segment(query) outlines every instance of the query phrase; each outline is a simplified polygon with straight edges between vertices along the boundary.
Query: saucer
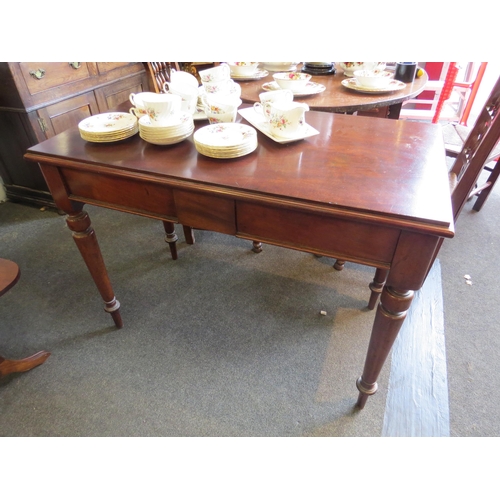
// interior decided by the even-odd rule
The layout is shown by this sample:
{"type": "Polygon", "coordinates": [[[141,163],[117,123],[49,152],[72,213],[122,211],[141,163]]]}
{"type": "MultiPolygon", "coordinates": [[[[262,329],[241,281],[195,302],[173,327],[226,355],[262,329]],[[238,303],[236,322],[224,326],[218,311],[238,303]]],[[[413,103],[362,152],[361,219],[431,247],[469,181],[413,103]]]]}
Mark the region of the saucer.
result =
{"type": "Polygon", "coordinates": [[[286,138],[278,137],[272,134],[269,125],[261,114],[255,111],[253,107],[240,109],[239,108],[238,113],[253,126],[256,128],[268,137],[278,143],[284,144],[308,138],[319,134],[319,131],[306,123],[305,131],[294,137],[286,138]]]}
{"type": "Polygon", "coordinates": [[[258,80],[268,76],[269,72],[266,70],[259,69],[252,75],[242,76],[231,74],[231,78],[234,80],[242,81],[249,80],[258,80]]]}
{"type": "Polygon", "coordinates": [[[348,78],[341,81],[343,86],[349,89],[357,91],[363,93],[374,94],[381,93],[392,92],[404,89],[406,86],[406,84],[397,80],[391,80],[387,86],[383,88],[372,88],[360,86],[357,82],[356,78],[348,78]]]}
{"type": "MultiPolygon", "coordinates": [[[[306,85],[303,89],[296,91],[292,91],[295,96],[304,96],[318,94],[326,90],[326,88],[324,85],[315,83],[310,81],[306,85]]],[[[269,91],[280,90],[282,89],[277,82],[269,82],[262,85],[262,90],[269,91]]]]}

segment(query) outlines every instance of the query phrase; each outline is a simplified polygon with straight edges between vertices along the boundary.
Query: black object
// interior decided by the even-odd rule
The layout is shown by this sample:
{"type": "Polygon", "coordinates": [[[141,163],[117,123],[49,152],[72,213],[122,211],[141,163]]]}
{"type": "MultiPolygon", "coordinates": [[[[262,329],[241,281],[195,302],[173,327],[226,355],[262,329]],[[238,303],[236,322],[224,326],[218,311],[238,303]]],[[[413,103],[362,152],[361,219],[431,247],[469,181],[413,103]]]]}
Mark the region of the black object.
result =
{"type": "Polygon", "coordinates": [[[314,75],[328,75],[336,73],[335,62],[321,63],[317,63],[305,62],[302,67],[301,72],[302,72],[314,75]]]}
{"type": "Polygon", "coordinates": [[[410,83],[414,81],[416,73],[417,67],[417,62],[397,62],[395,70],[394,79],[398,80],[405,83],[410,83]]]}

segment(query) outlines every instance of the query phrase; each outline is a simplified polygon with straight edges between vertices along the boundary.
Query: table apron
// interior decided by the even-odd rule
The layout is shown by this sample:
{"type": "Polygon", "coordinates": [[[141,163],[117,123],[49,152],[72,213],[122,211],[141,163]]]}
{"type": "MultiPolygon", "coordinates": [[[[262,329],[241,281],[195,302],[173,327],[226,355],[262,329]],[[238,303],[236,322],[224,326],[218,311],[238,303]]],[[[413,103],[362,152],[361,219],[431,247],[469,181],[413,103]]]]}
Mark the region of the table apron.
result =
{"type": "MultiPolygon", "coordinates": [[[[311,208],[292,208],[285,202],[267,203],[261,199],[257,201],[239,199],[217,191],[211,192],[205,186],[204,190],[186,189],[171,184],[118,176],[100,171],[86,171],[74,169],[56,168],[65,186],[67,198],[74,202],[94,205],[153,218],[170,221],[199,229],[209,230],[248,239],[351,261],[376,267],[389,268],[402,230],[364,221],[354,220],[311,208]]],[[[67,202],[59,196],[60,204],[62,210],[67,202]]],[[[43,170],[49,172],[53,167],[43,166],[43,170]]],[[[45,175],[50,185],[52,176],[45,175]]]]}

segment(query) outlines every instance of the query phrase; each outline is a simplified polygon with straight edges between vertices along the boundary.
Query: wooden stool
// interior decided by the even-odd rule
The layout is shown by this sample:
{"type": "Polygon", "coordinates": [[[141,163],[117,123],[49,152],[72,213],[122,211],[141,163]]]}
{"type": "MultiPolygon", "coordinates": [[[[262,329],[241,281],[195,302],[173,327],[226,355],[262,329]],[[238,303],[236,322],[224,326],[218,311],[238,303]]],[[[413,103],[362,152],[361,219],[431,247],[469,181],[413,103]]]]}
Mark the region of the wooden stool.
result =
{"type": "MultiPolygon", "coordinates": [[[[46,359],[50,356],[50,353],[45,351],[41,351],[26,358],[18,360],[14,360],[6,359],[0,356],[0,376],[8,375],[12,373],[28,371],[37,366],[44,363],[46,359]]],[[[20,270],[17,264],[11,261],[0,258],[0,297],[18,282],[20,275],[20,270]]]]}

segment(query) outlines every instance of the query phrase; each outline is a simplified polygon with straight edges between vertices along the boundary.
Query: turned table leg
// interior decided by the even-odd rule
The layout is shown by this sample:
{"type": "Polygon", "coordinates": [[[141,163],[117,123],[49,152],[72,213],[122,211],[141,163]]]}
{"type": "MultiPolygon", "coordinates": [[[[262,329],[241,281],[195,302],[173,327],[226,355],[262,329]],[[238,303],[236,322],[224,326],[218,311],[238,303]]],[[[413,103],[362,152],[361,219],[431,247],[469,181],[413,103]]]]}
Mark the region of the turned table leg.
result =
{"type": "Polygon", "coordinates": [[[177,234],[175,232],[175,227],[173,222],[163,221],[164,228],[165,232],[165,240],[169,245],[170,250],[173,261],[178,258],[176,242],[177,242],[178,238],[177,234]]]}
{"type": "Polygon", "coordinates": [[[73,233],[73,238],[105,303],[104,311],[110,313],[117,328],[122,328],[123,322],[120,313],[120,304],[114,294],[99,246],[94,230],[91,225],[90,216],[84,211],[83,211],[66,216],[66,222],[69,228],[73,233]]]}
{"type": "Polygon", "coordinates": [[[385,284],[389,271],[388,269],[377,268],[373,281],[370,283],[369,287],[371,291],[371,295],[369,300],[368,307],[372,311],[375,307],[385,284]]]}
{"type": "Polygon", "coordinates": [[[357,405],[360,409],[364,407],[369,396],[374,394],[377,390],[377,379],[393,344],[403,323],[413,298],[413,291],[401,290],[385,286],[383,290],[377,310],[374,322],[362,376],[357,380],[356,384],[359,391],[359,395],[357,405]]]}

